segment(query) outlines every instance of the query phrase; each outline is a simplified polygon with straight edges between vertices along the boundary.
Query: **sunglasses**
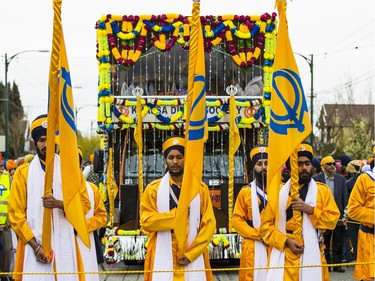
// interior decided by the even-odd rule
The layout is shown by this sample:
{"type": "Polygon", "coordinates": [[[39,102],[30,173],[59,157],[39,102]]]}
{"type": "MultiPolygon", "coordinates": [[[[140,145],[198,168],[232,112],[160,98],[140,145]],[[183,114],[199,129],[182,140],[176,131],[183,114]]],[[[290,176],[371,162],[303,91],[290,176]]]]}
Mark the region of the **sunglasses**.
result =
{"type": "Polygon", "coordinates": [[[330,162],[325,164],[325,165],[332,166],[336,164],[334,162],[330,162]]]}

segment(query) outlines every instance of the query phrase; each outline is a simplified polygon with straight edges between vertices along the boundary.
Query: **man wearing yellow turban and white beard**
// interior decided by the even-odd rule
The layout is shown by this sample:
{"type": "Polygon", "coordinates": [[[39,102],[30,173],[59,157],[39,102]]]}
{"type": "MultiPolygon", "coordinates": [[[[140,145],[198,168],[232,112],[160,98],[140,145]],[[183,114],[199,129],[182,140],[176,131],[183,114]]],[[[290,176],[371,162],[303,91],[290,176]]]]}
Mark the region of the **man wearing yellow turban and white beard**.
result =
{"type": "Polygon", "coordinates": [[[216,224],[208,188],[202,181],[197,196],[191,201],[189,211],[189,226],[195,225],[197,227],[189,227],[188,239],[188,246],[186,252],[181,256],[177,256],[177,242],[174,233],[176,214],[180,194],[180,190],[183,178],[184,164],[184,156],[185,140],[180,137],[173,137],[165,140],[163,144],[163,151],[167,167],[167,172],[163,178],[153,181],[147,186],[140,200],[140,222],[142,230],[148,235],[149,239],[146,256],[144,264],[144,280],[149,281],[169,281],[177,279],[185,280],[183,279],[204,281],[205,280],[213,280],[212,271],[203,271],[210,268],[208,256],[208,246],[215,231],[216,224]],[[193,270],[189,272],[173,272],[174,269],[178,269],[193,270]],[[150,270],[153,271],[167,271],[165,272],[146,272],[150,270]]]}

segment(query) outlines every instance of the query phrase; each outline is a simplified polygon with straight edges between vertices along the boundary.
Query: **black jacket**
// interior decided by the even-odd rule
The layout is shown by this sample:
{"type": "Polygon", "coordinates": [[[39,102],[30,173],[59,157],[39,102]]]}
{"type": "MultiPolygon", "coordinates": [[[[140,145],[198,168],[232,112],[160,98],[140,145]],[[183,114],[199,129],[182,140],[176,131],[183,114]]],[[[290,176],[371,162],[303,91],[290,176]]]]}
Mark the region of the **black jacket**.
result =
{"type": "MultiPolygon", "coordinates": [[[[346,207],[348,203],[348,196],[346,184],[346,180],[344,176],[340,174],[336,173],[334,173],[334,198],[338,208],[340,212],[340,219],[337,224],[338,226],[342,225],[342,222],[340,221],[344,214],[344,210],[346,207]]],[[[324,172],[322,172],[317,175],[313,177],[315,181],[325,183],[325,176],[324,172]]]]}

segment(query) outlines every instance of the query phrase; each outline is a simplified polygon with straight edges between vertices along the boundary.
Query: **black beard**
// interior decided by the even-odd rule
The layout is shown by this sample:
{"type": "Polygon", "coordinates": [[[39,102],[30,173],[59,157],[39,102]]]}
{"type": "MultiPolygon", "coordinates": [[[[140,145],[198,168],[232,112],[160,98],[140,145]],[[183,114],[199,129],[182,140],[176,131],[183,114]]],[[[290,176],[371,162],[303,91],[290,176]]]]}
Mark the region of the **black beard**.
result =
{"type": "Polygon", "coordinates": [[[305,177],[301,178],[301,172],[299,175],[299,184],[308,184],[311,180],[312,176],[312,172],[309,172],[311,173],[307,173],[309,174],[308,177],[305,177]]]}
{"type": "Polygon", "coordinates": [[[182,168],[179,172],[175,172],[169,171],[170,176],[175,177],[177,177],[182,176],[184,171],[183,170],[182,168]]]}
{"type": "Polygon", "coordinates": [[[46,160],[46,152],[42,153],[41,150],[40,150],[37,148],[36,147],[37,154],[39,158],[40,159],[44,161],[46,160]]]}
{"type": "Polygon", "coordinates": [[[255,178],[258,184],[265,188],[267,184],[267,174],[265,173],[262,172],[264,171],[257,173],[259,172],[254,171],[255,175],[255,178]]]}

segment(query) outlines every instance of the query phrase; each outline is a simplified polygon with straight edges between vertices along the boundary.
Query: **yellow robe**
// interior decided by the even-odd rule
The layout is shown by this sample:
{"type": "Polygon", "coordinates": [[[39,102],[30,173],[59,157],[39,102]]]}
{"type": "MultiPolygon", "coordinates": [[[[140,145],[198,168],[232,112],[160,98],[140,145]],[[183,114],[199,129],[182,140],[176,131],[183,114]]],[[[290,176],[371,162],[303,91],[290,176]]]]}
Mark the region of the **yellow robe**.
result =
{"type": "MultiPolygon", "coordinates": [[[[318,191],[317,192],[317,201],[314,209],[314,213],[309,217],[315,229],[320,229],[323,231],[327,229],[331,230],[334,229],[339,218],[340,213],[330,190],[328,186],[322,183],[316,182],[318,191]]],[[[284,266],[300,266],[300,255],[293,254],[289,248],[285,248],[285,243],[287,238],[294,238],[293,234],[288,233],[284,234],[277,229],[277,222],[275,225],[275,214],[272,209],[267,205],[263,219],[261,229],[261,235],[266,244],[276,248],[280,251],[285,251],[285,261],[284,266]]],[[[293,281],[299,281],[299,268],[284,268],[284,280],[293,281]]],[[[322,281],[330,281],[329,271],[327,267],[322,267],[322,281]]],[[[295,222],[293,217],[286,222],[286,229],[292,232],[295,228],[295,222]]],[[[325,246],[321,246],[321,263],[326,265],[326,261],[322,251],[325,246]]],[[[287,209],[291,203],[291,198],[289,195],[287,205],[287,209]]]]}
{"type": "MultiPolygon", "coordinates": [[[[152,270],[155,257],[156,238],[158,230],[159,231],[173,230],[175,224],[176,208],[164,213],[158,213],[157,208],[157,194],[161,178],[150,183],[146,188],[141,198],[140,205],[140,223],[143,231],[147,234],[149,238],[144,266],[144,270],[152,270]]],[[[210,269],[208,254],[208,246],[215,231],[216,223],[208,189],[206,185],[203,182],[200,188],[200,200],[201,220],[199,233],[191,245],[184,254],[190,261],[194,261],[199,256],[203,253],[204,256],[205,268],[210,269]]],[[[183,269],[176,264],[177,252],[177,242],[173,233],[172,234],[172,246],[173,266],[173,270],[180,270],[183,269]]],[[[144,280],[148,281],[152,280],[152,272],[144,272],[144,280]]],[[[206,280],[214,280],[211,271],[206,271],[206,280]]],[[[174,273],[175,276],[182,273],[174,273]]]]}
{"type": "Polygon", "coordinates": [[[90,182],[89,182],[94,194],[94,215],[88,219],[87,220],[87,224],[88,232],[90,233],[101,228],[105,226],[107,221],[107,212],[104,205],[102,198],[102,196],[99,190],[96,186],[96,185],[90,182]]]}
{"type": "MultiPolygon", "coordinates": [[[[358,178],[352,190],[348,204],[348,214],[351,219],[358,221],[365,226],[370,227],[374,227],[375,213],[375,202],[374,193],[375,195],[374,181],[368,174],[361,174],[358,178]]],[[[375,252],[375,245],[374,234],[369,233],[359,230],[358,237],[357,258],[357,262],[373,262],[375,259],[374,250],[375,252]]],[[[374,264],[367,264],[365,265],[356,265],[353,276],[357,280],[365,280],[375,278],[374,274],[375,270],[374,264]]]]}
{"type": "MultiPolygon", "coordinates": [[[[255,228],[248,225],[247,220],[253,220],[252,215],[251,190],[250,186],[244,186],[240,191],[237,197],[236,202],[232,219],[233,226],[238,234],[243,238],[242,243],[242,249],[240,263],[240,268],[245,268],[254,267],[254,241],[260,241],[261,239],[259,228],[255,228]]],[[[239,273],[239,280],[253,280],[254,270],[240,270],[239,273]]],[[[264,208],[260,213],[261,221],[264,214],[264,208]]],[[[258,198],[258,205],[262,204],[258,196],[258,198]]]]}
{"type": "MultiPolygon", "coordinates": [[[[34,239],[34,234],[30,228],[28,224],[26,215],[27,207],[27,189],[28,173],[30,164],[26,162],[26,164],[19,166],[16,171],[13,178],[11,188],[11,192],[8,205],[9,212],[8,214],[12,229],[16,233],[18,240],[14,270],[14,272],[23,272],[24,256],[25,246],[33,237],[34,239]]],[[[87,192],[85,194],[81,194],[82,198],[82,202],[90,204],[87,192]]],[[[14,280],[22,280],[22,275],[13,275],[14,280]]],[[[90,205],[84,205],[84,207],[87,212],[90,208],[90,205]]],[[[35,202],[35,204],[42,204],[41,200],[40,202],[35,202]]]]}

